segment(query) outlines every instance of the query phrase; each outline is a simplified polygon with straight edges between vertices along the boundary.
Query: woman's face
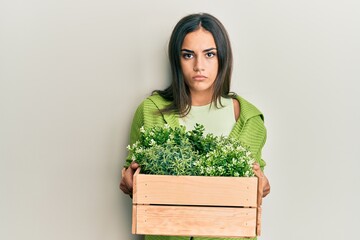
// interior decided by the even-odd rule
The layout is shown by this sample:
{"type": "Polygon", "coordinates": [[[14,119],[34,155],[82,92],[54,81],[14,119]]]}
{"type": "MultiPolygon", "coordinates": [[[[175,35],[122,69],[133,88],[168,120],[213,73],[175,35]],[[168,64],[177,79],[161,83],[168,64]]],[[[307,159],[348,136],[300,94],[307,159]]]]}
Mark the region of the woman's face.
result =
{"type": "Polygon", "coordinates": [[[201,28],[193,32],[187,34],[184,39],[181,50],[181,66],[185,81],[190,90],[190,94],[203,94],[207,95],[211,97],[213,93],[213,85],[217,76],[218,70],[218,62],[217,51],[215,41],[211,33],[203,28],[201,28]]]}

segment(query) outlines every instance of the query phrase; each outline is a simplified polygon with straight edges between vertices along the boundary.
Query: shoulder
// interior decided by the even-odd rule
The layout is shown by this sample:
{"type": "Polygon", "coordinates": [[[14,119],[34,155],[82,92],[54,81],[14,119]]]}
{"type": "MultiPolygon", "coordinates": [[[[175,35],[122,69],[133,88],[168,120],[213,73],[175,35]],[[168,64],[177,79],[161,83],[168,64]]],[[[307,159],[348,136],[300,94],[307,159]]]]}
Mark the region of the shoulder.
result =
{"type": "Polygon", "coordinates": [[[154,93],[146,99],[145,98],[144,102],[149,101],[147,102],[151,103],[159,109],[162,109],[168,106],[171,102],[165,99],[157,93],[154,93]]]}
{"type": "Polygon", "coordinates": [[[135,117],[133,118],[140,118],[145,128],[147,127],[151,127],[155,125],[162,125],[166,123],[170,124],[171,126],[176,125],[178,125],[178,121],[176,116],[175,114],[167,113],[165,114],[160,111],[161,110],[168,106],[171,102],[166,100],[158,94],[156,94],[156,93],[152,95],[143,100],[136,110],[135,117]]]}
{"type": "Polygon", "coordinates": [[[238,100],[234,98],[232,100],[234,108],[234,113],[236,121],[237,121],[240,115],[240,104],[238,100]]]}
{"type": "Polygon", "coordinates": [[[140,104],[137,109],[137,111],[143,111],[141,112],[148,111],[154,111],[162,109],[171,103],[172,102],[170,102],[166,100],[158,94],[154,94],[144,99],[140,104]]]}
{"type": "Polygon", "coordinates": [[[263,120],[264,118],[264,117],[261,111],[254,105],[242,97],[236,94],[235,94],[232,96],[235,101],[236,99],[239,105],[240,117],[245,119],[249,119],[253,117],[260,116],[263,120]]]}

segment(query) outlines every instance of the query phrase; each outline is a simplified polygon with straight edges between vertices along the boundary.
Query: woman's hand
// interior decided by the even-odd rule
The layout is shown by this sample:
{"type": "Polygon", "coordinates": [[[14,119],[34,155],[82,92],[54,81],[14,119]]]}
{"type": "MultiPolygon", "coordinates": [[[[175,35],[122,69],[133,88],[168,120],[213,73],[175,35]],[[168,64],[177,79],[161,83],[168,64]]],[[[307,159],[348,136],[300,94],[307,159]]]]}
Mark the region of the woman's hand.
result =
{"type": "Polygon", "coordinates": [[[267,178],[262,171],[259,164],[258,163],[254,163],[253,168],[253,170],[256,176],[258,177],[261,182],[262,180],[263,190],[262,197],[264,198],[266,196],[270,193],[270,186],[269,182],[267,178]]]}
{"type": "Polygon", "coordinates": [[[130,166],[127,168],[123,168],[122,171],[122,178],[120,184],[120,188],[125,194],[129,194],[132,198],[133,188],[133,176],[135,172],[139,166],[139,164],[135,162],[132,162],[130,166]]]}

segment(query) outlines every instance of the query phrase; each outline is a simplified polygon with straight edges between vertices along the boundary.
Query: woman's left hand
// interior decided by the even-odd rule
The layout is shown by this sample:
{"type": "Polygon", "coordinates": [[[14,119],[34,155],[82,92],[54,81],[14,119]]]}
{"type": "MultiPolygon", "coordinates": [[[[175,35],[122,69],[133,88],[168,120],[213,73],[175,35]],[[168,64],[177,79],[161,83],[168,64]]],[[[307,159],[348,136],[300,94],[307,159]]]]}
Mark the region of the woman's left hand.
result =
{"type": "Polygon", "coordinates": [[[267,178],[262,171],[259,164],[258,163],[254,163],[253,166],[253,170],[256,176],[261,180],[262,180],[263,188],[263,192],[262,196],[263,198],[269,194],[270,192],[270,186],[269,182],[267,178]]]}

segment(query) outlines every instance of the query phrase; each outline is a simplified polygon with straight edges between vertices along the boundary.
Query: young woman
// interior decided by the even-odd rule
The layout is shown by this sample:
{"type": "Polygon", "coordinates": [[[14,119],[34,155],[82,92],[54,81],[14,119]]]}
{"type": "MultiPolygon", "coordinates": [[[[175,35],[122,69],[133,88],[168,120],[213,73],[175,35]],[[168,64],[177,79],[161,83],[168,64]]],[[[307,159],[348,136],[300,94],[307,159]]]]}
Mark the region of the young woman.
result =
{"type": "MultiPolygon", "coordinates": [[[[262,171],[265,165],[261,157],[261,152],[266,139],[266,133],[262,113],[253,105],[234,93],[230,93],[230,88],[232,65],[232,53],[229,39],[225,29],[218,19],[211,15],[203,13],[189,15],[181,19],[174,28],[170,39],[168,52],[172,73],[172,84],[164,90],[157,90],[140,104],[136,111],[131,128],[130,143],[134,143],[139,137],[141,127],[149,128],[158,125],[162,126],[166,123],[171,126],[185,125],[188,131],[193,128],[196,122],[205,126],[205,130],[219,136],[224,135],[238,138],[245,144],[249,146],[257,162],[253,167],[255,174],[263,179],[263,198],[270,192],[270,183],[262,171]]],[[[138,167],[138,163],[132,163],[128,168],[124,168],[120,185],[120,189],[126,194],[132,195],[132,176],[138,167]]],[[[145,240],[220,239],[218,238],[177,237],[157,236],[146,236],[145,240]]]]}

